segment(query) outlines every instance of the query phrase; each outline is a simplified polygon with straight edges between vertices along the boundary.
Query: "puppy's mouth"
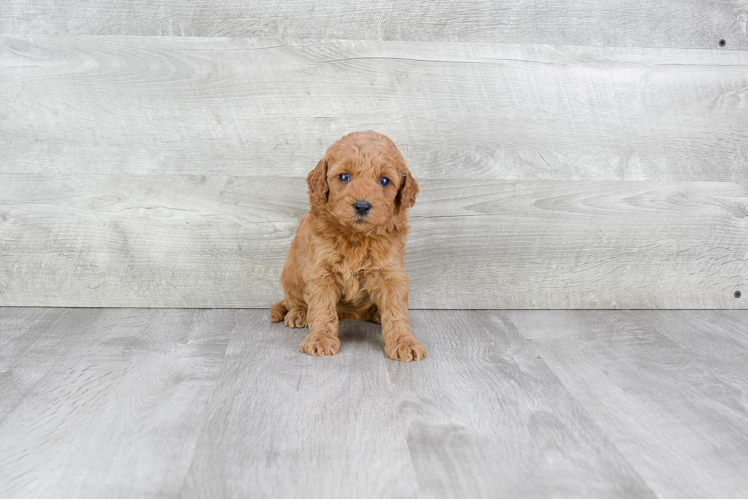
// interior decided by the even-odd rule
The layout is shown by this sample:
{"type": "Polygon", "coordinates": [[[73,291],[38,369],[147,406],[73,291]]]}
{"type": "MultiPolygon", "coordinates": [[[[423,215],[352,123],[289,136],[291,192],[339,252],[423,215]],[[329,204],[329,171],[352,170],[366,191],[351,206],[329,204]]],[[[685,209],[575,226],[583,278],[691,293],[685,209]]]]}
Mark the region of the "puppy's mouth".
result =
{"type": "Polygon", "coordinates": [[[368,223],[368,221],[363,217],[356,217],[354,220],[354,224],[359,225],[363,225],[368,223]]]}

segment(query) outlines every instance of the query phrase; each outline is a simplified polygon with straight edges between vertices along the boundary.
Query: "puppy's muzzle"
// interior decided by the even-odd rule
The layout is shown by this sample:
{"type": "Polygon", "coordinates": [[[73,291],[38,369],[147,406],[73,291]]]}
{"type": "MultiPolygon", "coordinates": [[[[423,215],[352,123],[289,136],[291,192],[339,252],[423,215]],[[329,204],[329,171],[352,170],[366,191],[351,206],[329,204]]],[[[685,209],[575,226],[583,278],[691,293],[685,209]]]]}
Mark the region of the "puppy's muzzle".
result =
{"type": "Polygon", "coordinates": [[[365,200],[358,200],[353,203],[353,207],[355,211],[357,216],[366,216],[371,209],[372,208],[372,204],[365,200]]]}

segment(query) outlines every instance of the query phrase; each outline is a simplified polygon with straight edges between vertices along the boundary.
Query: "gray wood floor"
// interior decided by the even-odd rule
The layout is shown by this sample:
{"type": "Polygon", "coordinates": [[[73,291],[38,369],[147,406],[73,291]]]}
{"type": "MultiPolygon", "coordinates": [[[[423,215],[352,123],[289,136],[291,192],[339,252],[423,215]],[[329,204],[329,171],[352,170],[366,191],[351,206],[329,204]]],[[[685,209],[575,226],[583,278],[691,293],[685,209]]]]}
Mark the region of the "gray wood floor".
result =
{"type": "Polygon", "coordinates": [[[248,496],[361,497],[745,497],[748,487],[748,311],[412,311],[413,329],[430,352],[425,362],[404,364],[385,359],[378,324],[342,322],[340,354],[323,360],[298,353],[297,346],[307,332],[269,324],[267,310],[0,308],[0,497],[248,496]]]}

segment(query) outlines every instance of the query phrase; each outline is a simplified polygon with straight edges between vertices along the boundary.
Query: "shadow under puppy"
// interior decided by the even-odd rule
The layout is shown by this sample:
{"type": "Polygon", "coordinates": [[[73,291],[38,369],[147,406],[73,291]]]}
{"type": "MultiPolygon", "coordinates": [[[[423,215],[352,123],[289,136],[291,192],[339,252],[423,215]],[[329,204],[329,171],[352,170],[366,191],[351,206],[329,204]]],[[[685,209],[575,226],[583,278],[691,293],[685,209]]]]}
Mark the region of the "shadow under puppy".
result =
{"type": "Polygon", "coordinates": [[[349,133],[330,146],[323,157],[307,177],[311,209],[302,219],[291,244],[281,278],[285,298],[271,307],[271,322],[285,321],[285,325],[298,328],[309,326],[310,332],[300,346],[301,351],[311,355],[324,356],[336,354],[340,347],[338,332],[339,319],[362,319],[381,323],[386,355],[391,359],[403,361],[420,360],[427,356],[424,348],[411,332],[408,308],[409,285],[404,266],[404,255],[408,229],[407,208],[412,207],[419,190],[418,185],[409,172],[406,161],[391,139],[374,131],[349,133]]]}

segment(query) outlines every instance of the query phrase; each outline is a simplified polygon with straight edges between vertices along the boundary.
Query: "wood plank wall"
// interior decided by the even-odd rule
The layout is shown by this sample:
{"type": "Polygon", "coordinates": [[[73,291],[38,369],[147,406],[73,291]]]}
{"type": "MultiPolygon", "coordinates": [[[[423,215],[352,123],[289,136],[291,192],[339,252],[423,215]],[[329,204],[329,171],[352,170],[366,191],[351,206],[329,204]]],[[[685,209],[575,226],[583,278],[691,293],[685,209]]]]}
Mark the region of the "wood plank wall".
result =
{"type": "Polygon", "coordinates": [[[10,0],[0,3],[0,306],[267,307],[282,295],[278,278],[296,223],[308,207],[304,178],[330,143],[351,130],[374,129],[390,135],[401,148],[423,190],[413,210],[407,259],[413,308],[748,308],[748,5],[744,2],[658,1],[438,2],[213,1],[194,4],[135,1],[10,0]]]}

